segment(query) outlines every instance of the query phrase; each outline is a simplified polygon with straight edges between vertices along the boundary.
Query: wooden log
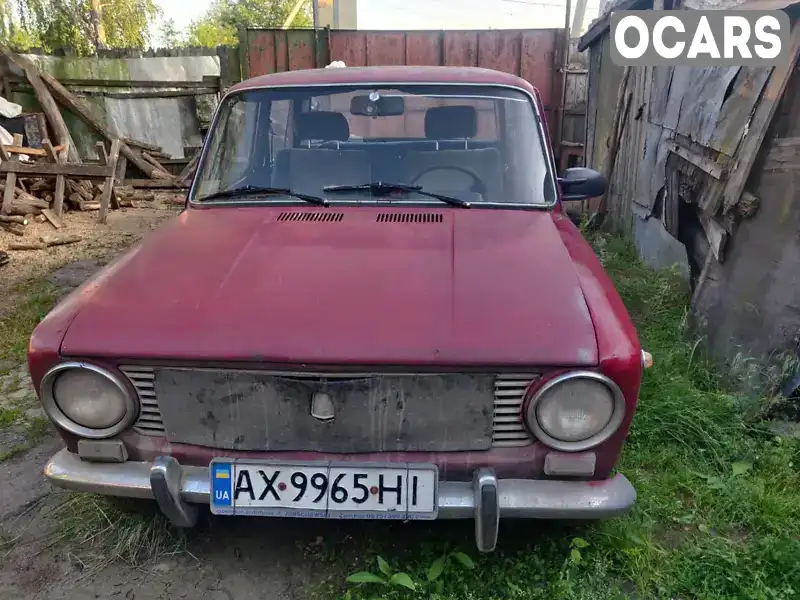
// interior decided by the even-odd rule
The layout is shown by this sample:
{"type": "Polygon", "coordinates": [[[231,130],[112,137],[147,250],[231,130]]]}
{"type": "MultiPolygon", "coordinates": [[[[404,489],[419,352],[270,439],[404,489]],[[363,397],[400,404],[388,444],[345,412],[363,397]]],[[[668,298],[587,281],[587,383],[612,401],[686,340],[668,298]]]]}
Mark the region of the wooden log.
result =
{"type": "Polygon", "coordinates": [[[0,53],[8,60],[25,72],[26,77],[33,88],[37,99],[50,124],[50,126],[55,133],[59,144],[69,144],[68,158],[72,163],[80,160],[73,141],[57,104],[49,90],[40,71],[30,59],[16,54],[4,46],[0,46],[0,53]]]}
{"type": "Polygon", "coordinates": [[[98,222],[103,224],[107,222],[107,214],[111,200],[112,191],[115,182],[116,168],[116,164],[119,156],[121,143],[120,139],[115,139],[112,143],[108,158],[108,166],[111,172],[105,181],[101,199],[101,203],[100,212],[98,218],[98,222]]]}
{"type": "Polygon", "coordinates": [[[54,183],[49,179],[45,178],[38,178],[29,187],[29,192],[38,191],[43,189],[52,188],[54,183]]]}
{"type": "Polygon", "coordinates": [[[53,226],[57,230],[63,228],[64,224],[59,215],[55,214],[55,211],[50,209],[43,209],[42,213],[45,217],[53,226]]]}
{"type": "Polygon", "coordinates": [[[115,185],[115,190],[120,198],[129,196],[133,196],[136,192],[134,188],[130,186],[119,184],[115,185]]]}
{"type": "Polygon", "coordinates": [[[171,174],[165,169],[161,163],[152,156],[149,152],[143,151],[142,153],[142,157],[155,168],[162,171],[166,174],[171,177],[171,174]]]}
{"type": "Polygon", "coordinates": [[[77,182],[73,180],[67,180],[67,186],[71,193],[70,197],[75,194],[79,195],[83,200],[88,201],[93,201],[93,194],[84,186],[77,182]]]}
{"type": "Polygon", "coordinates": [[[11,250],[21,251],[24,250],[35,250],[44,249],[48,247],[48,245],[42,242],[23,242],[19,243],[13,243],[9,244],[8,249],[11,250]]]}
{"type": "Polygon", "coordinates": [[[155,145],[139,141],[128,137],[124,137],[123,140],[127,145],[146,150],[153,152],[162,152],[162,147],[155,145]]]}
{"type": "Polygon", "coordinates": [[[21,236],[25,236],[25,229],[22,225],[11,223],[0,222],[0,228],[5,230],[14,235],[21,236]]]}
{"type": "Polygon", "coordinates": [[[179,180],[188,180],[192,178],[196,169],[200,156],[199,152],[195,154],[186,166],[181,172],[178,177],[179,180]]]}
{"type": "MultiPolygon", "coordinates": [[[[48,203],[45,207],[46,201],[16,188],[15,193],[15,198],[13,201],[14,205],[18,202],[28,204],[42,208],[46,208],[50,205],[48,203]]],[[[5,182],[0,185],[0,191],[5,192],[6,188],[5,182]]]]}
{"type": "Polygon", "coordinates": [[[0,223],[13,223],[23,225],[28,225],[28,220],[23,216],[0,216],[0,223]]]}
{"type": "Polygon", "coordinates": [[[76,210],[83,210],[83,205],[86,201],[82,195],[78,193],[71,193],[67,199],[70,205],[76,210]]]}
{"type": "Polygon", "coordinates": [[[39,215],[42,209],[37,207],[33,207],[29,205],[23,204],[19,205],[15,203],[11,205],[11,209],[8,216],[22,216],[27,218],[30,215],[39,215]]]}
{"type": "Polygon", "coordinates": [[[41,214],[34,216],[34,220],[39,223],[42,223],[46,222],[46,218],[41,214]]]}
{"type": "Polygon", "coordinates": [[[91,211],[100,210],[101,206],[101,202],[83,202],[81,206],[81,210],[86,211],[91,211]]]}
{"type": "Polygon", "coordinates": [[[74,234],[69,234],[65,235],[45,235],[40,237],[40,241],[48,246],[54,246],[70,244],[82,241],[82,236],[74,234]]]}

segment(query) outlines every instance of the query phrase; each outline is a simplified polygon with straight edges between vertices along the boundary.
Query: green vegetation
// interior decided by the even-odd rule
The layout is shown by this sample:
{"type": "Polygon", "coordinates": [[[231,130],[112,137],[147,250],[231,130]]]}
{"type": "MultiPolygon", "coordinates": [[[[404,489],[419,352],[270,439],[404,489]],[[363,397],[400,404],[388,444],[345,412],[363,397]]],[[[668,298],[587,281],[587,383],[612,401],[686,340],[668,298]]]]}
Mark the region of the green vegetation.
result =
{"type": "Polygon", "coordinates": [[[144,48],[149,40],[149,29],[161,12],[155,0],[0,0],[0,42],[9,45],[13,50],[22,51],[37,47],[49,51],[60,48],[73,50],[82,55],[91,54],[95,49],[105,47],[144,48]]]}
{"type": "Polygon", "coordinates": [[[43,281],[36,281],[11,290],[13,296],[18,296],[17,300],[11,309],[0,317],[0,363],[12,362],[18,364],[25,361],[30,335],[36,325],[49,311],[54,306],[56,299],[55,287],[43,281]]]}
{"type": "MultiPolygon", "coordinates": [[[[297,0],[215,0],[202,18],[196,21],[188,28],[186,43],[192,46],[205,46],[214,47],[222,45],[238,45],[238,29],[246,27],[257,28],[281,28],[291,15],[297,0]]],[[[297,11],[290,24],[291,28],[312,27],[311,2],[307,0],[297,11]]],[[[172,34],[173,39],[178,37],[172,34]]]]}
{"type": "Polygon", "coordinates": [[[165,518],[157,512],[155,503],[141,500],[111,499],[89,494],[72,494],[56,511],[59,527],[59,538],[82,549],[81,560],[86,567],[97,569],[118,560],[137,566],[185,551],[185,538],[182,530],[172,527],[165,518]]]}
{"type": "MultiPolygon", "coordinates": [[[[598,237],[594,245],[635,321],[644,347],[654,355],[655,365],[645,373],[638,410],[619,468],[637,487],[638,503],[627,517],[589,524],[503,523],[497,552],[477,558],[475,571],[450,570],[442,574],[442,591],[431,594],[428,587],[418,586],[416,590],[370,584],[347,584],[347,598],[407,598],[485,600],[498,598],[541,599],[681,598],[774,600],[796,598],[800,593],[800,498],[800,442],[775,438],[753,420],[745,420],[742,404],[734,395],[725,393],[696,340],[687,340],[684,325],[689,297],[685,284],[672,273],[654,271],[641,264],[630,244],[618,238],[598,237]]],[[[411,553],[378,546],[375,550],[415,581],[423,581],[432,560],[443,552],[441,536],[437,541],[426,541],[411,553]]],[[[374,553],[363,560],[374,564],[374,553]]]]}

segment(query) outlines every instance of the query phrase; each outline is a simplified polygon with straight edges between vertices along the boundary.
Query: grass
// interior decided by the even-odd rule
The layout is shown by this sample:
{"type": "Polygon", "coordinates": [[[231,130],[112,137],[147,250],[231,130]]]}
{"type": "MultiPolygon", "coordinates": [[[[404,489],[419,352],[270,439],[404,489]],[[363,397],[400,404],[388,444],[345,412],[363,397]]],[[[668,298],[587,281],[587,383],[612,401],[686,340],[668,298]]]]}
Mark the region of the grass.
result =
{"type": "MultiPolygon", "coordinates": [[[[800,596],[800,473],[800,442],[777,438],[744,417],[743,401],[724,391],[720,380],[703,357],[702,344],[685,336],[689,293],[684,281],[670,272],[650,270],[640,262],[631,244],[618,238],[597,237],[595,247],[635,321],[643,346],[654,355],[656,365],[645,373],[638,410],[619,467],[637,487],[638,502],[626,517],[584,525],[516,525],[517,533],[502,527],[498,551],[478,558],[476,570],[444,573],[443,592],[432,592],[425,575],[430,563],[445,550],[441,541],[426,541],[412,550],[394,550],[388,542],[364,556],[363,564],[371,568],[378,552],[419,583],[417,591],[366,584],[348,587],[345,598],[385,598],[490,599],[498,598],[547,599],[678,598],[778,600],[800,596]],[[527,534],[531,541],[518,543],[527,534]]],[[[465,545],[462,549],[474,556],[476,552],[465,545]]]]}
{"type": "Polygon", "coordinates": [[[186,551],[183,531],[171,526],[165,518],[156,512],[155,504],[134,500],[121,499],[117,501],[89,494],[73,494],[56,512],[59,526],[59,538],[81,549],[81,561],[95,570],[118,559],[134,566],[138,566],[186,551]]]}
{"type": "Polygon", "coordinates": [[[10,291],[19,295],[19,301],[15,303],[14,307],[0,316],[0,363],[6,364],[18,364],[25,361],[30,335],[36,325],[49,311],[54,306],[56,299],[55,287],[46,282],[37,280],[20,285],[10,291]]]}

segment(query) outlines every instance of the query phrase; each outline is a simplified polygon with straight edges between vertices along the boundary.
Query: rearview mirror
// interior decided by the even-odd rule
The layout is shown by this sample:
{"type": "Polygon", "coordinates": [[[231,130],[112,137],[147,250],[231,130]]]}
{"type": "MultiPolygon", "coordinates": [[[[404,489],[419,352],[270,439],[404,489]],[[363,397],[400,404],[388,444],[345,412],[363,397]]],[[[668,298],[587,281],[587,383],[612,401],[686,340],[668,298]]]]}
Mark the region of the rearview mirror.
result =
{"type": "Polygon", "coordinates": [[[562,198],[565,200],[580,200],[602,196],[606,190],[606,182],[604,176],[600,173],[592,169],[580,167],[566,169],[562,177],[558,180],[562,190],[562,198]]]}
{"type": "Polygon", "coordinates": [[[372,100],[369,95],[359,95],[353,97],[350,104],[350,114],[376,117],[379,116],[396,116],[404,114],[405,107],[403,96],[379,96],[376,100],[372,100]]]}

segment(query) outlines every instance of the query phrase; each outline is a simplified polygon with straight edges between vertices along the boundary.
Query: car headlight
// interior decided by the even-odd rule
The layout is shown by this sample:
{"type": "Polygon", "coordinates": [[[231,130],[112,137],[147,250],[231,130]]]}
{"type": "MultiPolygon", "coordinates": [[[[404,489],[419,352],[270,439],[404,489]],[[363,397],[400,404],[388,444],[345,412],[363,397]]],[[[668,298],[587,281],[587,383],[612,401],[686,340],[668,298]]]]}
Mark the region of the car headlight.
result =
{"type": "Polygon", "coordinates": [[[568,451],[581,451],[597,445],[609,438],[621,426],[625,413],[625,404],[622,392],[614,382],[599,373],[579,371],[559,375],[548,381],[530,397],[525,416],[526,423],[537,438],[552,448],[568,451]]]}
{"type": "Polygon", "coordinates": [[[122,380],[111,372],[97,366],[85,363],[62,363],[49,371],[42,380],[41,391],[41,399],[44,410],[55,423],[64,429],[82,437],[93,438],[105,438],[115,435],[130,425],[136,418],[137,406],[130,391],[122,380]]]}

